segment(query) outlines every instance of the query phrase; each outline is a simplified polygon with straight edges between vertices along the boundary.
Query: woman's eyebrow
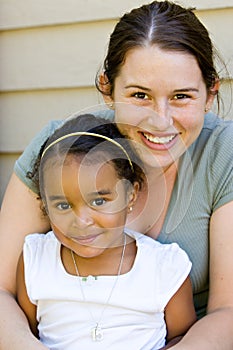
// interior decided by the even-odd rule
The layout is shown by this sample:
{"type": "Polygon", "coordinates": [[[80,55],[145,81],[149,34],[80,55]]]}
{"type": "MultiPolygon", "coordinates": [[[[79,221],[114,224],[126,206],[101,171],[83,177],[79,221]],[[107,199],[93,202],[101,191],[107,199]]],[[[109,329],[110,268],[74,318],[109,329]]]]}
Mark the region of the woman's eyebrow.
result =
{"type": "Polygon", "coordinates": [[[125,89],[132,88],[136,88],[147,91],[151,91],[152,90],[143,86],[131,84],[130,85],[126,85],[125,88],[125,89]]]}
{"type": "MultiPolygon", "coordinates": [[[[126,85],[125,88],[126,89],[132,88],[136,88],[142,90],[147,91],[149,92],[153,90],[151,89],[140,85],[128,84],[130,85],[126,85]]],[[[181,88],[173,90],[174,92],[178,92],[182,91],[187,92],[199,92],[199,89],[191,87],[183,87],[185,88],[181,88]]]]}
{"type": "Polygon", "coordinates": [[[190,87],[186,87],[188,88],[183,88],[175,89],[174,92],[181,92],[179,91],[186,92],[199,92],[199,89],[190,87]]]}

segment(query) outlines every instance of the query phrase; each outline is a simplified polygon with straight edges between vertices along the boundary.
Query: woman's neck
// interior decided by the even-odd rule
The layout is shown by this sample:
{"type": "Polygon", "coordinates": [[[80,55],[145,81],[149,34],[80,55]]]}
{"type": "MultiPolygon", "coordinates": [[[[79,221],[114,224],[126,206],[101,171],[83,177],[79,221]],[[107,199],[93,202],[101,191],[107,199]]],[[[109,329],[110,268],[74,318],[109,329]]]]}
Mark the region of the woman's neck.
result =
{"type": "Polygon", "coordinates": [[[144,187],[140,193],[137,200],[135,204],[132,212],[129,216],[127,223],[127,227],[129,227],[135,230],[146,234],[151,237],[156,239],[161,231],[163,226],[168,209],[171,198],[177,175],[178,169],[177,163],[173,163],[173,164],[165,169],[149,169],[147,173],[147,181],[144,187]]]}

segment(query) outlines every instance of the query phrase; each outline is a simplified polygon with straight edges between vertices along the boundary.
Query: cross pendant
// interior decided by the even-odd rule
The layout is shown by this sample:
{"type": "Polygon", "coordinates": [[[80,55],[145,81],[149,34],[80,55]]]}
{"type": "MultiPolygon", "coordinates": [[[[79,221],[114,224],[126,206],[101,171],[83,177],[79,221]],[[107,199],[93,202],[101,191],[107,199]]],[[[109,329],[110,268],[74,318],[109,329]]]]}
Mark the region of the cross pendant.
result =
{"type": "Polygon", "coordinates": [[[96,325],[92,330],[92,337],[93,341],[101,341],[103,338],[103,331],[99,325],[100,324],[96,324],[96,325]]]}

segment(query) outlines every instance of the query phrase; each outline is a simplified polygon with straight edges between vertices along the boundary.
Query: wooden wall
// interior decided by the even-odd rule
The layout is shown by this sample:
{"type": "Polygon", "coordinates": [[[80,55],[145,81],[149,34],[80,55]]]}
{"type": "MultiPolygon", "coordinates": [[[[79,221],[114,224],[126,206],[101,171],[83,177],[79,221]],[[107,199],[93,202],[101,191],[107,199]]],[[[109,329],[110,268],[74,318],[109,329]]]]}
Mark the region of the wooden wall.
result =
{"type": "MultiPolygon", "coordinates": [[[[141,0],[41,0],[37,1],[25,0],[0,0],[0,203],[15,161],[32,138],[49,120],[64,118],[72,113],[103,102],[94,85],[94,79],[97,71],[100,67],[104,57],[109,36],[119,16],[132,8],[148,2],[141,0]]],[[[227,64],[231,79],[223,82],[222,93],[229,119],[233,114],[233,109],[230,105],[230,84],[232,87],[233,67],[233,46],[232,42],[233,22],[233,0],[184,0],[178,2],[186,6],[196,7],[198,16],[208,28],[215,43],[227,64]]]]}

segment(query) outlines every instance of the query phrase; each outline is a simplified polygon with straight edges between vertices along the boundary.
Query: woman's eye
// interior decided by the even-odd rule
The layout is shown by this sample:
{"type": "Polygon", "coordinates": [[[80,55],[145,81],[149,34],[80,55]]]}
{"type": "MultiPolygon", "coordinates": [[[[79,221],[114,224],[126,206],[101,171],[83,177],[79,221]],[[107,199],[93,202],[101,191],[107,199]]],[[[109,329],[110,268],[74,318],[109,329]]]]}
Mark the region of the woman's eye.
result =
{"type": "Polygon", "coordinates": [[[57,208],[60,210],[67,210],[71,208],[71,205],[69,203],[63,202],[64,203],[60,203],[56,205],[56,209],[57,208]]]}
{"type": "Polygon", "coordinates": [[[132,95],[138,99],[145,99],[143,100],[148,99],[148,95],[146,93],[142,92],[139,92],[135,93],[132,95]]]}
{"type": "Polygon", "coordinates": [[[189,96],[185,94],[181,93],[180,94],[176,94],[173,99],[175,100],[179,100],[189,98],[189,96]]]}
{"type": "Polygon", "coordinates": [[[92,206],[100,206],[106,203],[106,200],[102,198],[96,198],[98,199],[94,199],[91,203],[92,206]]]}

